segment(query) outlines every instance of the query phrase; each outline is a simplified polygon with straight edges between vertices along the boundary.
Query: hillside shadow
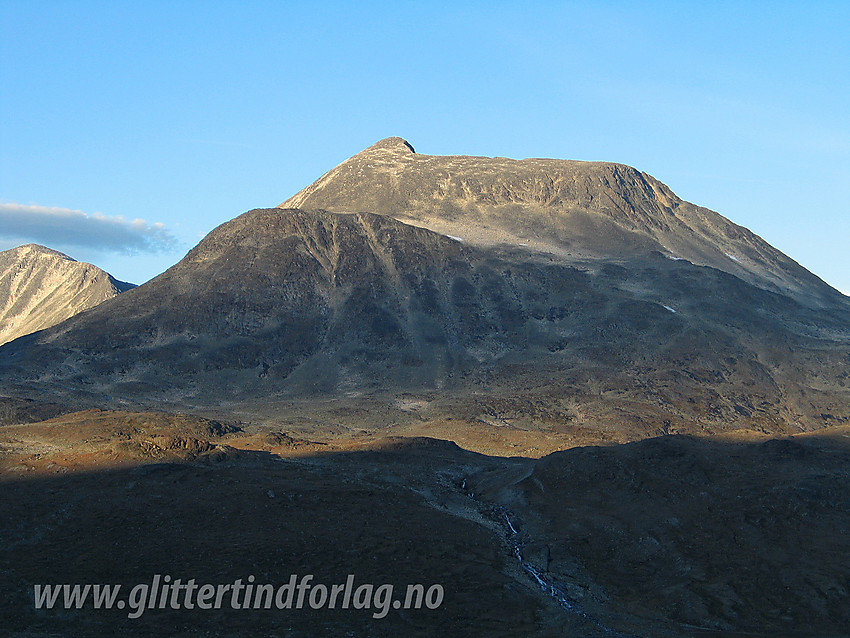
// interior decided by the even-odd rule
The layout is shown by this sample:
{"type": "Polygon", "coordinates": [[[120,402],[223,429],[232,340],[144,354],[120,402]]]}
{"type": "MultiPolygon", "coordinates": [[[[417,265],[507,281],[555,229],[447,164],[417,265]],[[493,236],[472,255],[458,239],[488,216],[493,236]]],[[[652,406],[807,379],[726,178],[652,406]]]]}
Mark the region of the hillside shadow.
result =
{"type": "MultiPolygon", "coordinates": [[[[533,633],[540,605],[534,595],[502,573],[502,558],[487,531],[474,523],[439,511],[405,487],[395,459],[400,452],[385,452],[386,477],[398,476],[399,480],[373,480],[354,466],[380,463],[382,452],[340,454],[336,470],[328,470],[328,455],[281,460],[263,451],[241,451],[215,463],[157,463],[128,468],[4,480],[0,489],[0,569],[3,575],[0,603],[5,635],[143,636],[254,635],[318,636],[460,635],[509,635],[533,633]],[[315,583],[339,584],[353,573],[357,583],[391,584],[402,593],[408,584],[442,584],[446,599],[438,609],[391,609],[386,618],[373,618],[374,609],[278,609],[222,610],[152,609],[131,620],[126,609],[34,610],[34,584],[121,584],[126,592],[137,584],[150,583],[155,574],[216,585],[254,578],[256,583],[283,585],[293,575],[313,574],[315,583]]],[[[438,467],[433,455],[427,455],[425,473],[438,467]]]]}
{"type": "Polygon", "coordinates": [[[850,527],[850,438],[809,436],[749,444],[672,436],[627,445],[567,450],[537,461],[482,456],[438,440],[392,441],[370,450],[305,454],[282,459],[265,451],[241,451],[214,462],[153,463],[118,469],[10,479],[0,482],[0,571],[0,612],[7,635],[313,636],[318,635],[383,636],[618,635],[549,603],[513,563],[501,523],[487,527],[457,514],[465,501],[486,514],[489,508],[509,508],[529,557],[546,544],[556,553],[551,572],[562,578],[566,551],[607,590],[609,611],[593,609],[595,620],[607,619],[637,635],[734,635],[732,631],[785,628],[783,635],[834,635],[848,617],[846,567],[850,562],[850,545],[838,531],[850,527]],[[35,584],[121,584],[125,591],[158,575],[218,585],[253,576],[256,583],[285,584],[292,575],[313,574],[315,583],[338,584],[354,573],[357,583],[392,583],[398,592],[410,584],[443,584],[446,598],[438,609],[390,610],[384,619],[372,618],[373,609],[302,609],[198,610],[149,609],[133,620],[124,609],[34,609],[33,590],[35,584]],[[720,602],[691,614],[716,624],[671,622],[662,615],[671,599],[662,588],[693,592],[698,601],[707,590],[720,602]],[[752,600],[735,599],[731,615],[721,602],[729,591],[746,591],[757,582],[763,600],[785,604],[770,626],[763,624],[772,612],[752,600]],[[655,520],[680,520],[659,539],[665,551],[637,553],[655,520]],[[735,571],[734,561],[749,552],[754,556],[735,571]],[[666,561],[686,561],[692,575],[673,565],[666,561]],[[809,632],[799,629],[799,616],[806,614],[809,632]],[[711,580],[706,574],[732,569],[711,580]],[[650,606],[635,613],[635,602],[650,606]],[[781,549],[771,560],[769,547],[781,549]]]}

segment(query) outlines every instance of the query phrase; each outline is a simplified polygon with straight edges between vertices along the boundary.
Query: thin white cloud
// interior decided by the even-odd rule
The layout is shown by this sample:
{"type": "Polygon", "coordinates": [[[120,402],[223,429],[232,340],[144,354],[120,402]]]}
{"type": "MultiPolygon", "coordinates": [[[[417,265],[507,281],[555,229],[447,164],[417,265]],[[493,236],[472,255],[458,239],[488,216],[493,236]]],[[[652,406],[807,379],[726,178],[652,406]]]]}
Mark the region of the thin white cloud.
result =
{"type": "Polygon", "coordinates": [[[63,246],[77,246],[124,254],[168,252],[177,248],[179,244],[162,223],[150,223],[140,218],[128,220],[121,216],[108,216],[98,212],[88,215],[82,211],[63,208],[0,202],[0,237],[20,241],[44,244],[50,247],[63,246]]]}

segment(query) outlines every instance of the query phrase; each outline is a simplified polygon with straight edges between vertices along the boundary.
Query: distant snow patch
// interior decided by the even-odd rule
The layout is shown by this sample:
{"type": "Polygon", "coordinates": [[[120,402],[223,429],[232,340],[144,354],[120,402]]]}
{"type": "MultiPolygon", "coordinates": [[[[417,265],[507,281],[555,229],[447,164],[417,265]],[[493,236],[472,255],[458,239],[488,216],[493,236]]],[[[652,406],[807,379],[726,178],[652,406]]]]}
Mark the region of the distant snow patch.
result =
{"type": "Polygon", "coordinates": [[[724,254],[731,259],[736,262],[740,262],[739,258],[727,252],[724,253],[724,254]]]}
{"type": "Polygon", "coordinates": [[[449,235],[447,235],[447,237],[453,240],[460,242],[464,242],[463,238],[449,235]]]}
{"type": "Polygon", "coordinates": [[[662,304],[664,308],[673,313],[677,313],[677,310],[667,305],[664,305],[662,304]]]}

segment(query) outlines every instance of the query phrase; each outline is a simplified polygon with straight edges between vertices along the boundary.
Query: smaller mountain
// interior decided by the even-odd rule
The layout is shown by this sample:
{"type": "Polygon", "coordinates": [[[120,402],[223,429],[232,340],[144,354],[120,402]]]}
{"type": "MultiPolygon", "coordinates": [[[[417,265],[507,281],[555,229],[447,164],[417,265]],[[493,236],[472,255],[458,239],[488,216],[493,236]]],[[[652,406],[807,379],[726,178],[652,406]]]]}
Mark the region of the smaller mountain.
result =
{"type": "Polygon", "coordinates": [[[119,281],[101,269],[89,263],[79,262],[64,254],[37,244],[27,244],[0,253],[0,344],[9,342],[21,336],[50,327],[121,293],[134,287],[134,284],[119,281]]]}

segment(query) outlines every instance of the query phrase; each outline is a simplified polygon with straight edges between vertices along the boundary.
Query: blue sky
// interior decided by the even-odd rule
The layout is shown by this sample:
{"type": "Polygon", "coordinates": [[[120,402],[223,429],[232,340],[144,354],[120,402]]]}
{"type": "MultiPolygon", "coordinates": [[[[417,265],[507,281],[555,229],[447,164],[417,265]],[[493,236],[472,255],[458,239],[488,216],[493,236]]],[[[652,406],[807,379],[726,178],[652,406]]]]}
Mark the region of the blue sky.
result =
{"type": "Polygon", "coordinates": [[[297,3],[275,2],[65,2],[0,0],[0,249],[35,240],[104,267],[119,278],[141,284],[176,262],[210,229],[251,208],[275,206],[344,159],[384,137],[401,135],[422,153],[605,160],[631,164],[668,184],[679,195],[745,225],[839,289],[850,290],[850,2],[480,2],[297,3]]]}

